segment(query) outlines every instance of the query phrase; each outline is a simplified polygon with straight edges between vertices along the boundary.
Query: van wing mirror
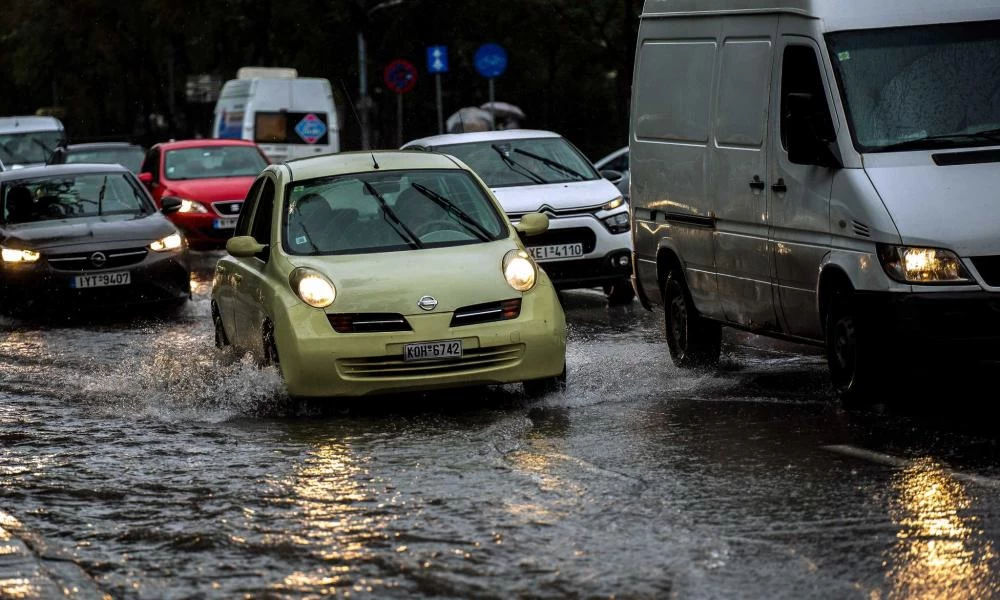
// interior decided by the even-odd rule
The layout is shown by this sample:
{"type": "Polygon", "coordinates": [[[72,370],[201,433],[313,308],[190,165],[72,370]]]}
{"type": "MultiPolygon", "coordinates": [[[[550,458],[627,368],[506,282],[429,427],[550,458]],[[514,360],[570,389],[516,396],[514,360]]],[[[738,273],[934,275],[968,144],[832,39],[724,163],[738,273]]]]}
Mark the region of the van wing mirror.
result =
{"type": "Polygon", "coordinates": [[[515,228],[522,237],[534,236],[543,233],[549,229],[549,220],[547,215],[539,213],[529,213],[522,216],[515,228]]]}
{"type": "Polygon", "coordinates": [[[252,236],[238,236],[229,239],[226,244],[226,249],[229,254],[235,257],[244,258],[254,257],[267,247],[257,242],[252,236]]]}
{"type": "Polygon", "coordinates": [[[836,145],[836,138],[826,105],[821,103],[812,93],[788,93],[784,99],[783,132],[790,162],[796,164],[813,165],[831,168],[843,168],[843,163],[836,145]]]}

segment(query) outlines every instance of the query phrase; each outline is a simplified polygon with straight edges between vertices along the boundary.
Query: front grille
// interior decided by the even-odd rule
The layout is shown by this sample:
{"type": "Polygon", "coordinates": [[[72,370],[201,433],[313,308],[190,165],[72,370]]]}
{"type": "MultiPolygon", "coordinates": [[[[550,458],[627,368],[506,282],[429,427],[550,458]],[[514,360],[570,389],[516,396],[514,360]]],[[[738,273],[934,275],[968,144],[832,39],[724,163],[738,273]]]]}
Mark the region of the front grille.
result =
{"type": "MultiPolygon", "coordinates": [[[[578,207],[562,209],[555,209],[545,204],[536,211],[529,212],[537,212],[546,214],[551,218],[557,218],[587,215],[592,215],[603,210],[604,203],[588,207],[578,207]]],[[[529,213],[508,213],[508,217],[512,220],[517,220],[529,213]]]]}
{"type": "Polygon", "coordinates": [[[605,282],[628,277],[631,273],[631,262],[623,266],[618,266],[618,257],[628,255],[627,251],[613,253],[601,258],[543,262],[539,265],[556,285],[590,282],[605,282]]]}
{"type": "Polygon", "coordinates": [[[407,321],[402,315],[393,313],[358,313],[354,314],[329,314],[327,318],[337,333],[377,333],[411,331],[411,327],[407,321]]]}
{"type": "Polygon", "coordinates": [[[555,229],[551,229],[541,234],[526,238],[525,243],[530,246],[544,246],[548,245],[582,243],[584,253],[588,254],[593,251],[596,246],[596,235],[592,229],[585,227],[576,227],[578,228],[555,229]]]}
{"type": "Polygon", "coordinates": [[[521,308],[521,299],[516,299],[462,307],[454,312],[450,325],[452,327],[463,326],[498,321],[515,319],[519,316],[521,308]]]}
{"type": "Polygon", "coordinates": [[[84,271],[114,269],[141,263],[149,252],[145,247],[113,250],[81,252],[47,256],[46,259],[54,270],[69,271],[84,271]],[[103,261],[98,257],[94,257],[99,254],[105,257],[103,261]]]}
{"type": "Polygon", "coordinates": [[[238,216],[240,212],[243,203],[242,199],[237,201],[225,201],[212,203],[212,207],[220,216],[229,217],[238,216]]]}
{"type": "Polygon", "coordinates": [[[1000,287],[1000,255],[996,256],[975,257],[971,259],[975,267],[985,282],[992,287],[1000,287]]]}
{"type": "Polygon", "coordinates": [[[524,353],[524,345],[518,344],[474,349],[465,349],[462,358],[436,361],[417,361],[405,362],[401,355],[344,359],[337,360],[337,367],[343,378],[361,380],[372,380],[417,377],[429,377],[456,374],[487,369],[502,368],[516,364],[521,360],[524,353]]]}

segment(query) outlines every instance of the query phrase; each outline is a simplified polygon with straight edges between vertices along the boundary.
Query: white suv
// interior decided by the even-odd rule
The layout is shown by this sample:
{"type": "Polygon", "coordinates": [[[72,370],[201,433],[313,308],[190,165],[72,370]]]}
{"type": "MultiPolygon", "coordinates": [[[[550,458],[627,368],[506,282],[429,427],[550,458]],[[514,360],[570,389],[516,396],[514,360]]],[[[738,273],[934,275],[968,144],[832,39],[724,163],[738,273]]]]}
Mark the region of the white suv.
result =
{"type": "Polygon", "coordinates": [[[542,212],[550,217],[550,228],[546,233],[526,239],[530,251],[559,289],[603,287],[611,304],[624,304],[632,301],[634,293],[630,280],[632,245],[628,205],[614,184],[600,176],[588,160],[570,143],[556,133],[530,130],[506,130],[500,131],[439,135],[409,142],[402,148],[446,153],[460,159],[475,171],[493,191],[511,220],[516,223],[527,212],[542,212]]]}

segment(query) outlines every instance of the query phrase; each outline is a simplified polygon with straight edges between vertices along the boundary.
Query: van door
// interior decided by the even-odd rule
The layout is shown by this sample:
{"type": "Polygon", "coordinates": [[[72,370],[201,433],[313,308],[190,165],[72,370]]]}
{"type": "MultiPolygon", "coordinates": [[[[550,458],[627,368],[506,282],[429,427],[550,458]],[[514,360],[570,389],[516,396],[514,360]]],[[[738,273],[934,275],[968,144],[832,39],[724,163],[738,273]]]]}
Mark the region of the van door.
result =
{"type": "Polygon", "coordinates": [[[778,54],[775,61],[774,96],[771,112],[772,131],[767,193],[770,197],[772,251],[774,259],[775,293],[782,319],[784,332],[790,335],[818,340],[823,338],[817,302],[817,290],[821,264],[832,243],[830,227],[830,199],[835,170],[825,167],[791,163],[786,148],[788,132],[784,118],[788,95],[794,93],[807,93],[813,96],[819,111],[829,120],[832,108],[829,83],[820,67],[822,55],[816,42],[807,36],[806,23],[796,18],[782,18],[778,54]],[[804,35],[795,35],[797,29],[804,35]]]}
{"type": "Polygon", "coordinates": [[[714,113],[714,139],[710,164],[709,193],[716,199],[714,249],[720,304],[726,320],[739,325],[762,330],[777,330],[777,318],[773,301],[771,254],[768,242],[769,197],[766,190],[768,117],[775,38],[777,34],[778,16],[755,16],[725,17],[723,27],[723,41],[719,59],[717,90],[714,113]]]}

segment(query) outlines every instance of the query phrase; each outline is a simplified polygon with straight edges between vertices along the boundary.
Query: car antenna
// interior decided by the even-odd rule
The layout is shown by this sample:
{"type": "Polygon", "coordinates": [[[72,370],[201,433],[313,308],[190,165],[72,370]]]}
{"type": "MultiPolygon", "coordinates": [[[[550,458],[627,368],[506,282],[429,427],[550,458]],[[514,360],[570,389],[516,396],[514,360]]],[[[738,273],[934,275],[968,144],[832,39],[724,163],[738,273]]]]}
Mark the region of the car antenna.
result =
{"type": "MultiPolygon", "coordinates": [[[[360,131],[361,130],[363,134],[364,127],[346,85],[342,79],[338,79],[339,82],[343,90],[345,98],[346,98],[358,123],[360,131]]],[[[371,154],[374,169],[378,170],[380,167],[373,152],[371,154]]]]}

